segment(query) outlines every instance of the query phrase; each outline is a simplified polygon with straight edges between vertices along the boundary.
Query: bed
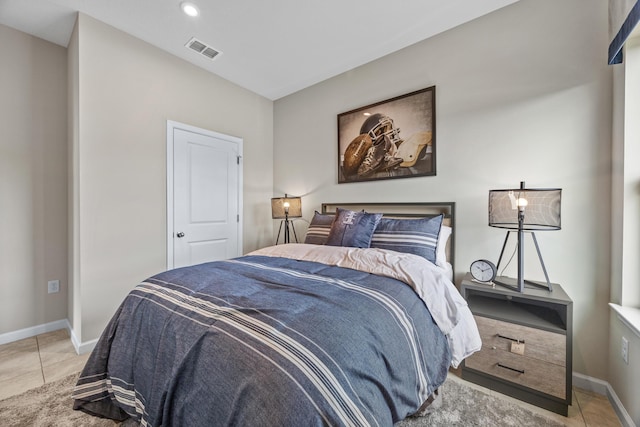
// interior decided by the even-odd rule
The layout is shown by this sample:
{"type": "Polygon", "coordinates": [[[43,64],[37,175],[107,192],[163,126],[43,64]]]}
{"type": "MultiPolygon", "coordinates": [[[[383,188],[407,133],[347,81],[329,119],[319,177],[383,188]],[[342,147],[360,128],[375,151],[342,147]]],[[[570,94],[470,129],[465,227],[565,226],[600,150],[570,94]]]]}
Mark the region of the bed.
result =
{"type": "Polygon", "coordinates": [[[421,204],[323,204],[312,220],[304,243],[270,246],[236,258],[167,271],[148,278],[129,293],[105,329],[80,376],[74,390],[74,409],[120,421],[128,420],[151,426],[212,426],[216,425],[261,426],[370,425],[389,426],[409,416],[425,413],[450,369],[482,346],[472,314],[450,280],[453,269],[455,203],[421,204]],[[425,231],[418,240],[415,227],[425,231]]]}

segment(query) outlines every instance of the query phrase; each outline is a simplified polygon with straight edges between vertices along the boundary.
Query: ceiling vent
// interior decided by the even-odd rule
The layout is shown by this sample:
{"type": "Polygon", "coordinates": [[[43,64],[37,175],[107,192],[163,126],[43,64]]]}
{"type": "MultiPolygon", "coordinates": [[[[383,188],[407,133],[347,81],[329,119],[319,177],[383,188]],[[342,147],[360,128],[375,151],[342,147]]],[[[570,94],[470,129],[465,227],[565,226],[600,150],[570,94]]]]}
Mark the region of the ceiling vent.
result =
{"type": "Polygon", "coordinates": [[[205,43],[199,40],[194,37],[187,42],[185,46],[190,49],[212,60],[221,53],[213,48],[209,46],[205,43]]]}

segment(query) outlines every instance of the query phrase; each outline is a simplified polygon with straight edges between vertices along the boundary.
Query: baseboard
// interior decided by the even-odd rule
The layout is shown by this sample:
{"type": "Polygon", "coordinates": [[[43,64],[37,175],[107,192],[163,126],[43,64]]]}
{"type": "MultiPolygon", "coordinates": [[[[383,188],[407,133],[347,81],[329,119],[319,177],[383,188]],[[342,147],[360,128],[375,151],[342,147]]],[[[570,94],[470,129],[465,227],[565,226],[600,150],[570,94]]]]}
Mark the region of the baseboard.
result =
{"type": "Polygon", "coordinates": [[[52,332],[61,329],[68,329],[69,322],[65,319],[55,321],[18,330],[6,333],[0,335],[0,345],[36,336],[43,333],[52,332]]]}
{"type": "Polygon", "coordinates": [[[68,319],[63,319],[43,324],[6,333],[0,335],[0,345],[9,343],[36,336],[44,333],[51,332],[62,329],[65,329],[69,332],[71,340],[77,354],[82,354],[91,352],[97,343],[98,339],[91,340],[83,343],[79,341],[68,319]]]}
{"type": "Polygon", "coordinates": [[[74,347],[77,354],[83,354],[91,352],[95,347],[97,343],[98,339],[91,340],[87,342],[80,342],[77,337],[69,322],[67,322],[68,327],[72,343],[74,347]]]}
{"type": "Polygon", "coordinates": [[[575,372],[573,372],[573,386],[595,393],[605,396],[607,396],[609,386],[608,382],[589,376],[575,372]]]}
{"type": "Polygon", "coordinates": [[[573,386],[593,392],[607,397],[610,402],[620,421],[624,427],[637,427],[633,420],[624,407],[614,390],[608,382],[599,379],[574,372],[573,375],[573,386]]]}

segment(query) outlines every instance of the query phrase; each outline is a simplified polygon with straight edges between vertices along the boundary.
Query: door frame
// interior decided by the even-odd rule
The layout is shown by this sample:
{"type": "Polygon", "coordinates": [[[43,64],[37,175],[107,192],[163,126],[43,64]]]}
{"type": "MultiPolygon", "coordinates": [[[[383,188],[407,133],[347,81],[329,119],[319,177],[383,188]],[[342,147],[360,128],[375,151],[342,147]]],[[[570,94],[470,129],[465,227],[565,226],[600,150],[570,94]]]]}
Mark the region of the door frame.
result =
{"type": "Polygon", "coordinates": [[[232,136],[201,128],[171,120],[167,120],[166,136],[167,140],[166,162],[167,218],[167,232],[166,236],[167,240],[167,253],[166,260],[168,269],[174,268],[173,255],[174,257],[174,150],[174,130],[178,129],[216,138],[229,142],[237,144],[238,148],[238,222],[237,245],[238,251],[237,256],[242,255],[243,251],[243,166],[242,157],[243,159],[243,139],[238,137],[232,136]]]}

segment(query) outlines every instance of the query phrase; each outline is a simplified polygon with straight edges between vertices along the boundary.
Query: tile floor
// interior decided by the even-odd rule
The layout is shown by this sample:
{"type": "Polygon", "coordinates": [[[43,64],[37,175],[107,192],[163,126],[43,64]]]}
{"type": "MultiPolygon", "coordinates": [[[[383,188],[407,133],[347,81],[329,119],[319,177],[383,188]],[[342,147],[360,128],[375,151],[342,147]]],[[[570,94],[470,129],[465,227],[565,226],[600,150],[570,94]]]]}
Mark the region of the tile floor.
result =
{"type": "Polygon", "coordinates": [[[47,333],[7,344],[0,345],[0,400],[19,394],[25,391],[62,378],[70,374],[81,370],[89,356],[88,354],[78,356],[72,344],[67,330],[62,329],[57,331],[47,333]]]}
{"type": "MultiPolygon", "coordinates": [[[[88,354],[78,356],[75,352],[67,331],[63,329],[7,344],[0,345],[0,400],[19,394],[25,391],[62,378],[72,373],[80,371],[86,362],[88,354]]],[[[621,425],[611,405],[606,397],[583,390],[574,387],[573,404],[570,408],[568,418],[544,410],[512,398],[506,397],[516,403],[527,407],[532,410],[554,418],[568,426],[597,427],[621,426],[621,425]]],[[[466,383],[473,387],[481,389],[483,388],[471,383],[466,383]]],[[[505,396],[493,391],[489,391],[490,394],[505,396]]],[[[459,375],[454,370],[452,374],[459,375]]]]}

